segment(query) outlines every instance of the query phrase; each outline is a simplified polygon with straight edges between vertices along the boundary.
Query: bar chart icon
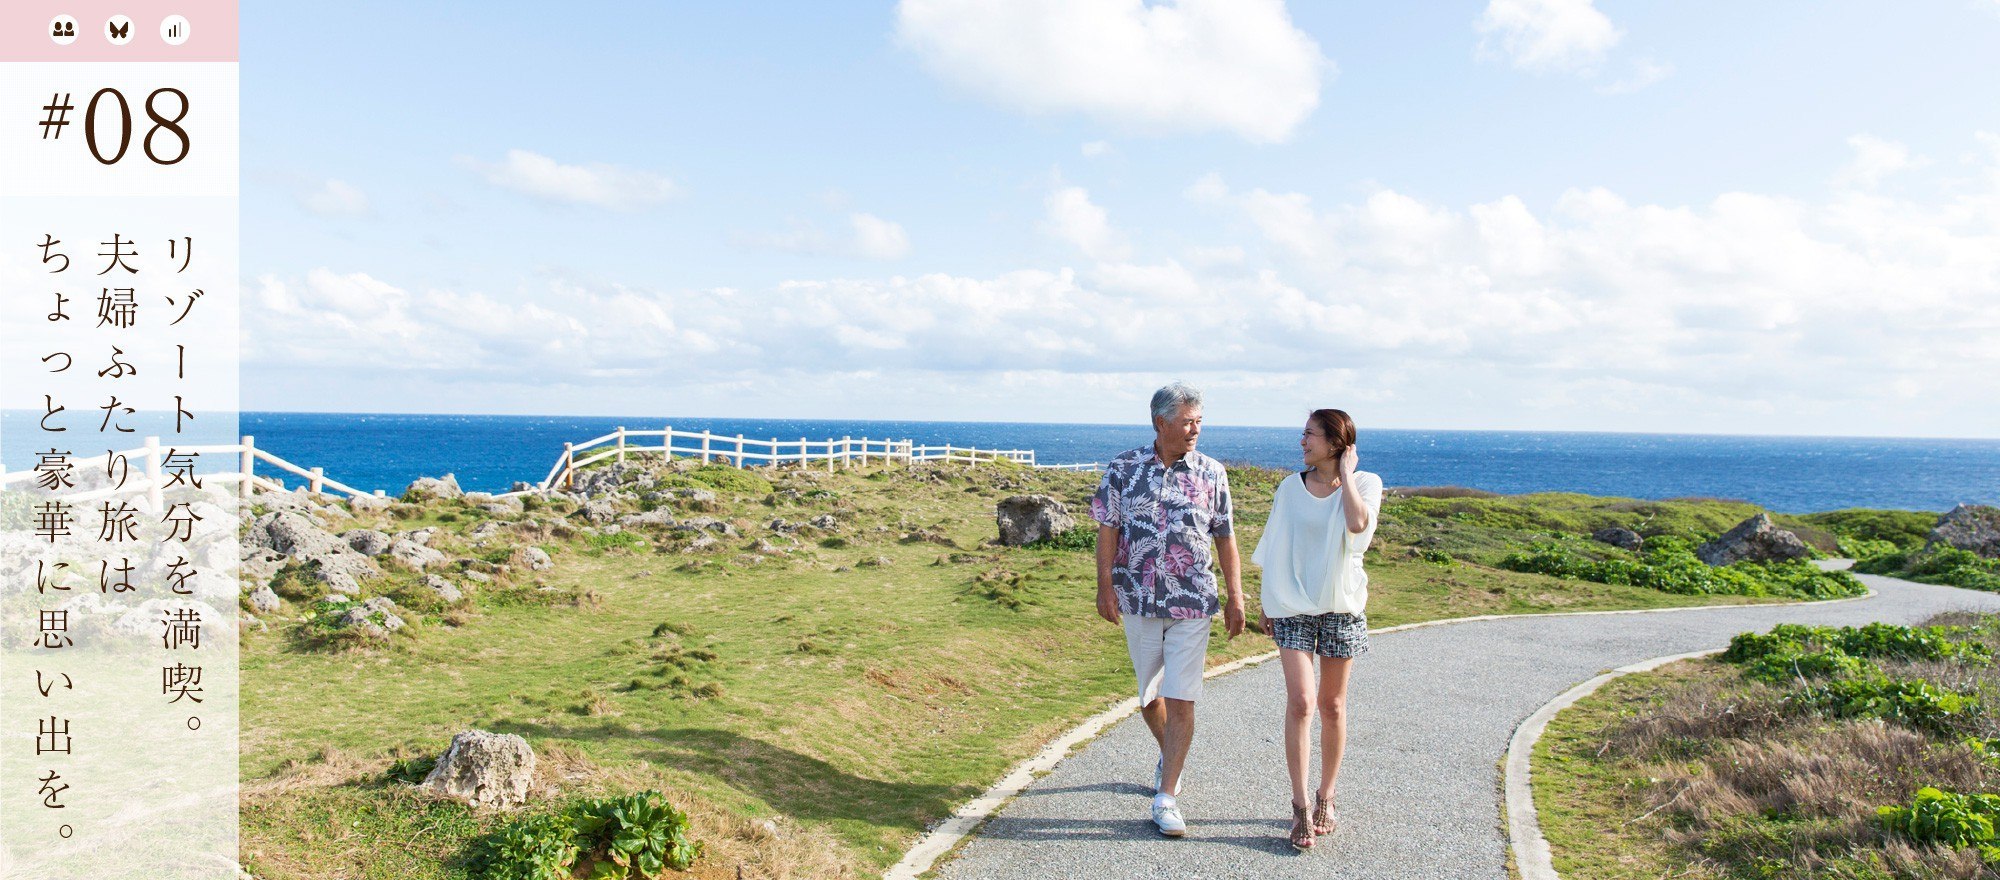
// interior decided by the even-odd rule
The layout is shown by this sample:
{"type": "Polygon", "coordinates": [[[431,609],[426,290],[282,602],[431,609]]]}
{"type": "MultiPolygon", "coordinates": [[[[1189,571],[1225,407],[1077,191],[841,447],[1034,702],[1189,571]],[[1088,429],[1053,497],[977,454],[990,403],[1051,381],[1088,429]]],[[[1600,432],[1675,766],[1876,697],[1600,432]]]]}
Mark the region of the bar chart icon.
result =
{"type": "Polygon", "coordinates": [[[190,30],[190,24],[184,16],[178,15],[170,15],[161,22],[161,37],[167,44],[177,46],[184,44],[188,38],[190,30]]]}

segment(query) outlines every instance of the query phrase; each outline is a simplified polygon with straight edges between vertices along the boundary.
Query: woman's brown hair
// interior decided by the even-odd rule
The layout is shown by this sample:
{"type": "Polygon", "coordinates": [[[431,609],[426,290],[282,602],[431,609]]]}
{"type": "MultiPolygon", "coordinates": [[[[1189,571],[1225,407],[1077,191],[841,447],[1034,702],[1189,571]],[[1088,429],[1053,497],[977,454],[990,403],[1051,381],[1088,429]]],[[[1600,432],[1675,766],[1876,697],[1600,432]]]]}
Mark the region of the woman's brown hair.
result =
{"type": "Polygon", "coordinates": [[[1336,457],[1356,443],[1356,429],[1353,421],[1347,413],[1339,409],[1318,409],[1309,414],[1309,419],[1334,447],[1336,457]]]}

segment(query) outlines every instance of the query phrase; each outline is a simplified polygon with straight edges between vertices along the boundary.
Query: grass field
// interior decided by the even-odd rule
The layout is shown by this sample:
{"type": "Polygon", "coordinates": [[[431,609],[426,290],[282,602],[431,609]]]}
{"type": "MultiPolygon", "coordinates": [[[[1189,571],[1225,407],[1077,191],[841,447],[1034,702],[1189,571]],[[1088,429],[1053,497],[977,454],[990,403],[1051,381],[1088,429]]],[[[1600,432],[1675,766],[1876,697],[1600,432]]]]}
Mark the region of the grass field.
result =
{"type": "MultiPolygon", "coordinates": [[[[662,487],[708,486],[718,498],[676,513],[731,521],[738,535],[692,553],[689,534],[642,528],[592,533],[566,500],[529,511],[501,542],[474,543],[465,535],[489,516],[461,502],[407,504],[328,527],[440,528],[432,544],[494,580],[468,587],[468,604],[425,607],[413,572],[394,570],[367,589],[399,597],[411,625],[381,646],[310,638],[313,589],[281,574],[285,605],[243,643],[243,861],[257,877],[468,878],[474,841],[504,819],[426,797],[396,779],[396,762],[437,756],[454,733],[473,728],[523,735],[538,751],[543,801],[656,787],[692,813],[709,849],[697,876],[829,877],[879,875],[917,835],[1059,733],[1133,689],[1120,630],[1094,617],[1090,551],[991,547],[994,503],[1011,493],[1042,492],[1064,498],[1081,519],[1095,475],[997,466],[853,471],[662,472],[662,487]],[[542,573],[507,564],[528,543],[544,548],[556,564],[542,573]],[[797,523],[826,513],[839,519],[835,529],[772,530],[774,517],[797,523]]],[[[1535,537],[1608,523],[1693,536],[1723,531],[1756,508],[1720,501],[1643,502],[1568,496],[1391,499],[1370,561],[1372,625],[1481,614],[1595,610],[1748,601],[1738,597],[1693,597],[1502,570],[1497,560],[1535,537]]],[[[1245,560],[1264,520],[1278,471],[1232,470],[1245,560]]],[[[1211,663],[1269,651],[1261,635],[1222,639],[1218,619],[1211,663]]],[[[1256,569],[1244,572],[1255,610],[1256,569]]]]}

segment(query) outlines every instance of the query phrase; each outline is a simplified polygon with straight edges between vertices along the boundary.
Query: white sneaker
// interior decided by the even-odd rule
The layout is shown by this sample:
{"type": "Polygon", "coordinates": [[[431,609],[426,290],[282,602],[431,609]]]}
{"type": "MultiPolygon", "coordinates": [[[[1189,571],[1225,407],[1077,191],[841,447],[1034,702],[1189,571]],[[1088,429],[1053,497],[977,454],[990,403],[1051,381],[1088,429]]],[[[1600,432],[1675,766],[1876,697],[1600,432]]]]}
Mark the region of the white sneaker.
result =
{"type": "MultiPolygon", "coordinates": [[[[1162,793],[1164,782],[1164,757],[1162,756],[1156,766],[1156,770],[1154,782],[1154,788],[1156,795],[1162,793]]],[[[1167,794],[1177,797],[1180,790],[1178,782],[1174,791],[1167,794]]]]}
{"type": "Polygon", "coordinates": [[[1152,819],[1163,836],[1177,838],[1186,835],[1186,825],[1174,796],[1165,794],[1157,794],[1154,799],[1152,807],[1152,819]]]}

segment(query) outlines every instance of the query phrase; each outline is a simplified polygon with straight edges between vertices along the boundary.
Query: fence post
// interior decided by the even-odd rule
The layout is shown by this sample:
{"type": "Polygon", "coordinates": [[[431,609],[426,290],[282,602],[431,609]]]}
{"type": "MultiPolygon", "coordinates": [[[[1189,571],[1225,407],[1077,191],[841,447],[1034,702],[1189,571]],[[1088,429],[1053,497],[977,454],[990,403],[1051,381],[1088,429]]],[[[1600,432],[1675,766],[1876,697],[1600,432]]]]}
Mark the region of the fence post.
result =
{"type": "Polygon", "coordinates": [[[801,437],[799,441],[800,449],[799,467],[802,469],[806,468],[809,460],[807,442],[806,438],[801,437]]]}
{"type": "Polygon", "coordinates": [[[713,435],[705,429],[702,435],[701,454],[702,464],[707,465],[710,460],[710,448],[711,440],[713,435]]]}
{"type": "Polygon", "coordinates": [[[626,428],[622,425],[617,427],[616,433],[617,437],[617,452],[616,461],[622,464],[625,460],[626,452],[626,428]]]}
{"type": "Polygon", "coordinates": [[[741,470],[745,465],[745,461],[743,456],[744,450],[744,436],[740,433],[736,435],[736,447],[735,466],[741,470]]]}
{"type": "Polygon", "coordinates": [[[241,456],[239,490],[239,499],[244,502],[248,502],[252,494],[255,456],[254,438],[250,435],[243,435],[241,439],[241,456]]]}
{"type": "Polygon", "coordinates": [[[868,465],[869,453],[869,438],[863,436],[861,443],[861,464],[864,468],[868,465]]]}
{"type": "Polygon", "coordinates": [[[573,485],[574,475],[574,462],[573,443],[564,442],[564,465],[561,477],[561,485],[566,489],[573,485]]]}
{"type": "Polygon", "coordinates": [[[322,493],[324,486],[324,471],[323,467],[314,467],[310,469],[311,476],[309,479],[309,492],[315,495],[322,493]]]}
{"type": "Polygon", "coordinates": [[[161,500],[160,477],[161,461],[159,440],[158,436],[148,436],[145,441],[148,489],[147,494],[148,501],[154,513],[161,510],[161,500]]]}
{"type": "Polygon", "coordinates": [[[670,464],[673,459],[673,451],[672,447],[673,437],[673,430],[670,424],[665,427],[663,439],[663,447],[664,461],[670,464]]]}

